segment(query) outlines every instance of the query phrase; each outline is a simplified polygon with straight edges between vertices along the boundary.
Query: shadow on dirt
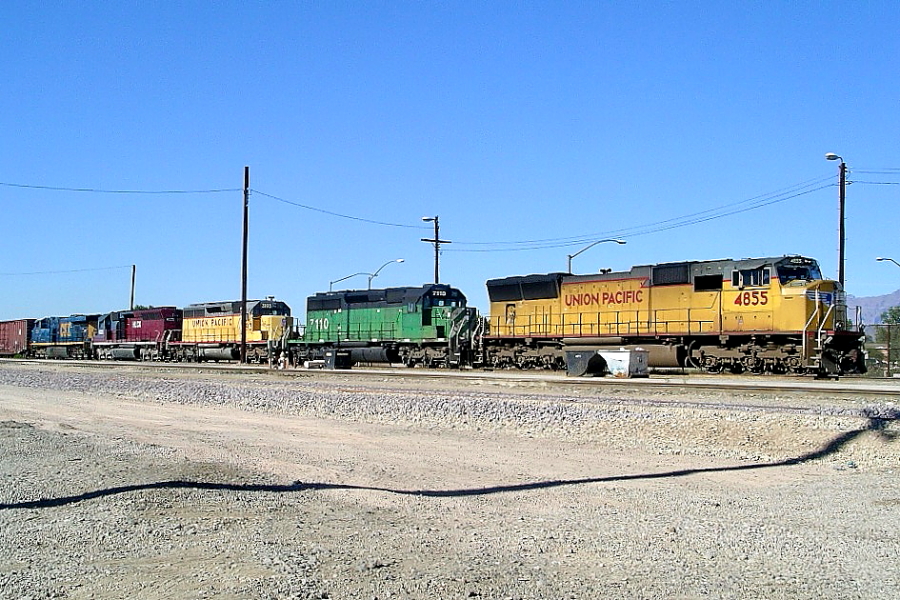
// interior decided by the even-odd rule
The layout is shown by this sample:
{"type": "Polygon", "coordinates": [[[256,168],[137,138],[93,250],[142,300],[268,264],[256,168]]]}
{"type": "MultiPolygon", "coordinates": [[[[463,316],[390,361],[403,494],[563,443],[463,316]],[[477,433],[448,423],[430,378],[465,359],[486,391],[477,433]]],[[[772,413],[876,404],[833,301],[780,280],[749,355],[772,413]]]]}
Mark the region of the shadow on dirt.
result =
{"type": "Polygon", "coordinates": [[[0,510],[49,508],[63,506],[103,497],[137,491],[160,489],[193,489],[198,490],[281,493],[326,490],[356,490],[377,491],[394,494],[437,498],[450,497],[480,496],[500,493],[530,491],[574,485],[674,478],[706,473],[747,471],[797,465],[826,457],[839,451],[847,444],[866,432],[874,432],[887,442],[893,442],[897,437],[897,433],[884,431],[890,422],[900,419],[900,410],[892,409],[887,411],[881,410],[877,416],[871,412],[867,414],[868,422],[865,427],[841,434],[819,449],[796,457],[765,463],[680,470],[641,474],[562,480],[555,480],[509,485],[448,490],[408,490],[356,485],[315,482],[295,482],[289,485],[244,484],[215,483],[175,480],[112,487],[76,495],[5,504],[0,504],[0,510]]]}

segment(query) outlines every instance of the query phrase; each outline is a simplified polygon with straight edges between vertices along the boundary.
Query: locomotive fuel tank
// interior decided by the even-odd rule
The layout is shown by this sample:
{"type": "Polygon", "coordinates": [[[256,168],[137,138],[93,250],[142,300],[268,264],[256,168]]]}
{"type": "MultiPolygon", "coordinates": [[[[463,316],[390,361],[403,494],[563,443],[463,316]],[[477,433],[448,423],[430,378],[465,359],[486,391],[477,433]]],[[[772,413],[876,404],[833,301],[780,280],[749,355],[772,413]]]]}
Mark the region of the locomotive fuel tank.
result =
{"type": "Polygon", "coordinates": [[[223,360],[227,361],[238,360],[240,359],[240,352],[238,348],[234,347],[200,347],[198,350],[199,358],[206,360],[223,360]]]}
{"type": "Polygon", "coordinates": [[[349,349],[352,361],[355,363],[395,363],[400,362],[400,354],[395,348],[385,347],[360,347],[349,349]]]}
{"type": "Polygon", "coordinates": [[[138,360],[140,356],[140,350],[136,347],[118,347],[110,349],[111,356],[115,360],[138,360]]]}

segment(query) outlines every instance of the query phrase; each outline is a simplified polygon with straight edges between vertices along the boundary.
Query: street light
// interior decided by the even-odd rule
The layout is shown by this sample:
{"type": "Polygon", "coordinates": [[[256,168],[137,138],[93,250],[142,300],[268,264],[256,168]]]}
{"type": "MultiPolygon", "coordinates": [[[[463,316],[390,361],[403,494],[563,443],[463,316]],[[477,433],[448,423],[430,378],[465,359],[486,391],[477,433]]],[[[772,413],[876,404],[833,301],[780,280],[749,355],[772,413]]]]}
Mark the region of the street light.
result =
{"type": "Polygon", "coordinates": [[[845,240],[845,200],[846,178],[846,165],[842,157],[834,153],[826,153],[825,158],[830,161],[839,160],[839,245],[838,278],[843,290],[845,281],[844,272],[845,240]]]}
{"type": "Polygon", "coordinates": [[[570,275],[572,272],[572,259],[577,256],[596,245],[606,242],[614,242],[618,244],[623,245],[627,243],[623,240],[615,239],[602,239],[591,243],[577,252],[573,254],[567,255],[568,259],[568,267],[567,271],[570,275]]]}
{"type": "Polygon", "coordinates": [[[421,241],[435,244],[434,245],[435,256],[434,263],[434,283],[439,284],[439,260],[440,244],[451,243],[449,240],[441,240],[439,236],[439,219],[438,215],[433,217],[422,217],[422,221],[434,223],[434,239],[421,238],[421,241]]]}
{"type": "Polygon", "coordinates": [[[380,266],[373,274],[369,274],[368,283],[368,289],[371,289],[371,283],[373,278],[377,277],[381,270],[388,265],[394,263],[401,263],[405,262],[403,258],[399,258],[394,260],[389,261],[380,266]]]}
{"type": "Polygon", "coordinates": [[[371,289],[371,282],[380,272],[383,269],[388,265],[394,263],[404,263],[406,259],[400,258],[385,262],[374,273],[366,272],[358,272],[329,282],[329,291],[332,291],[333,284],[361,275],[368,275],[368,289],[371,289]]]}
{"type": "Polygon", "coordinates": [[[893,259],[888,257],[878,257],[877,256],[876,261],[882,262],[880,261],[888,261],[893,263],[899,267],[900,267],[900,263],[893,259]]]}

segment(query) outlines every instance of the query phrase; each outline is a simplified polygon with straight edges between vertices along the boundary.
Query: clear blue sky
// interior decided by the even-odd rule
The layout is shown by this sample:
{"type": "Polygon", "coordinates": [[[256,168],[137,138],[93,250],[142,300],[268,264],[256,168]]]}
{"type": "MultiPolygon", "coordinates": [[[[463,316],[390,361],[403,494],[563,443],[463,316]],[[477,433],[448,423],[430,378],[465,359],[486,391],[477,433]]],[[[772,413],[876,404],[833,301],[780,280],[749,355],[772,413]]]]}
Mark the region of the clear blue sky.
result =
{"type": "MultiPolygon", "coordinates": [[[[137,264],[136,303],[165,305],[240,298],[242,167],[251,168],[250,297],[278,296],[302,315],[307,295],[328,289],[329,281],[404,257],[382,271],[374,286],[421,285],[433,277],[433,248],[419,240],[434,233],[421,216],[440,215],[442,237],[453,241],[441,256],[441,279],[463,289],[473,303],[486,310],[485,279],[566,269],[566,257],[596,238],[623,237],[628,245],[600,244],[574,259],[575,272],[681,260],[797,254],[817,257],[828,277],[837,277],[838,164],[824,160],[826,151],[843,155],[850,169],[847,193],[847,288],[856,296],[879,295],[900,289],[900,269],[874,257],[899,256],[897,207],[900,183],[900,5],[896,2],[78,2],[4,3],[0,107],[0,199],[2,210],[0,319],[117,310],[129,305],[130,266],[137,264]],[[235,190],[221,193],[129,194],[58,191],[9,184],[112,191],[235,190]],[[296,205],[357,217],[343,218],[296,205]]],[[[359,275],[337,287],[366,287],[367,278],[359,275]]]]}

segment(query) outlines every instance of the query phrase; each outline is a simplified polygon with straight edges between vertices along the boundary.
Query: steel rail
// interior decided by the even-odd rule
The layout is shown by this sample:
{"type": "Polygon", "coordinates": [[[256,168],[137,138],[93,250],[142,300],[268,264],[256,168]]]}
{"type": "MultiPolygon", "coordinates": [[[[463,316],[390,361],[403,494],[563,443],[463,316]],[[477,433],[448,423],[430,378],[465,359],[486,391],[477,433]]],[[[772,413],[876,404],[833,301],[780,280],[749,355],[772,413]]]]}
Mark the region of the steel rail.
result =
{"type": "Polygon", "coordinates": [[[294,369],[278,370],[265,365],[248,365],[217,363],[146,362],[134,361],[86,361],[38,359],[0,359],[0,364],[6,363],[67,365],[91,368],[140,368],[162,370],[204,371],[239,374],[267,374],[284,377],[325,377],[337,375],[350,377],[387,376],[403,379],[417,379],[506,382],[520,384],[552,384],[558,386],[583,386],[616,389],[650,390],[671,389],[687,390],[789,393],[801,393],[842,397],[863,396],[900,397],[900,379],[870,379],[846,376],[841,382],[793,378],[787,381],[761,380],[765,376],[745,375],[733,377],[686,374],[682,375],[666,375],[656,374],[646,378],[583,377],[577,378],[545,371],[524,372],[506,371],[409,369],[405,367],[363,368],[334,370],[312,369],[294,369]]]}

